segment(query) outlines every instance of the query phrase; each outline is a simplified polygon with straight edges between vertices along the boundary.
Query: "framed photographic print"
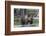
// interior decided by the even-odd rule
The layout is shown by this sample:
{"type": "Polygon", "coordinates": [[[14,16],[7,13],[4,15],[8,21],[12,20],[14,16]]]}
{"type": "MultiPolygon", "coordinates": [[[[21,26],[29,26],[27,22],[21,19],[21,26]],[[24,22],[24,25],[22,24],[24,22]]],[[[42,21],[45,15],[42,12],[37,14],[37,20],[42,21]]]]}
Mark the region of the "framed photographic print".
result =
{"type": "Polygon", "coordinates": [[[23,34],[27,34],[40,33],[44,33],[45,31],[45,8],[44,3],[40,3],[30,2],[25,2],[13,1],[5,1],[5,34],[8,35],[14,35],[23,34]]]}

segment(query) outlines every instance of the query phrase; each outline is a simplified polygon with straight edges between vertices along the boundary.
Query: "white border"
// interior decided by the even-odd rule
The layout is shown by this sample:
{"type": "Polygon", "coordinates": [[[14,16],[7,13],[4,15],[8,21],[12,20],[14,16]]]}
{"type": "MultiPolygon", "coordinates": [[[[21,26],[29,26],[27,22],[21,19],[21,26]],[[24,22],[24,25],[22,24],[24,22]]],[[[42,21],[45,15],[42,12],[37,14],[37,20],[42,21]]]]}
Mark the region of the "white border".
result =
{"type": "Polygon", "coordinates": [[[42,30],[42,7],[40,6],[28,6],[16,5],[11,5],[11,31],[23,31],[34,30],[42,30]],[[21,8],[25,9],[23,8],[30,9],[39,9],[39,27],[24,27],[18,28],[14,28],[14,21],[13,23],[14,19],[14,8],[21,8]]]}

